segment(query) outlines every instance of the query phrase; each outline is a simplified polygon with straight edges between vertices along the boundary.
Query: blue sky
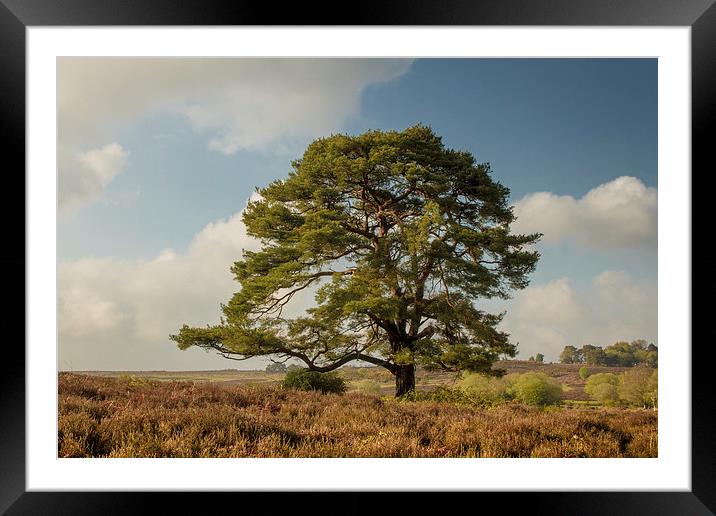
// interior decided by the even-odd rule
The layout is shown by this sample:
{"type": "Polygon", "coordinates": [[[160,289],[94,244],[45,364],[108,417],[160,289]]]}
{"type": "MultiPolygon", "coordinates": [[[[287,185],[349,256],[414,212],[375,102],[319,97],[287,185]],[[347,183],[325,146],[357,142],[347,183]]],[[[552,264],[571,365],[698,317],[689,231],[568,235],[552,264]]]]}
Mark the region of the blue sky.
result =
{"type": "Polygon", "coordinates": [[[492,166],[494,178],[510,188],[520,230],[546,233],[540,248],[542,256],[530,287],[505,303],[485,302],[486,307],[507,310],[504,326],[519,343],[521,357],[541,352],[554,361],[565,343],[607,345],[618,339],[644,338],[656,343],[657,61],[652,59],[434,59],[414,60],[160,60],[72,58],[59,63],[59,188],[58,241],[61,369],[186,369],[261,367],[264,361],[231,362],[196,351],[180,352],[166,339],[180,321],[200,325],[218,317],[218,306],[234,289],[227,268],[247,244],[237,215],[254,189],[286,175],[291,161],[316,137],[338,132],[359,133],[369,129],[401,129],[417,123],[431,125],[448,147],[469,151],[492,166]]]}

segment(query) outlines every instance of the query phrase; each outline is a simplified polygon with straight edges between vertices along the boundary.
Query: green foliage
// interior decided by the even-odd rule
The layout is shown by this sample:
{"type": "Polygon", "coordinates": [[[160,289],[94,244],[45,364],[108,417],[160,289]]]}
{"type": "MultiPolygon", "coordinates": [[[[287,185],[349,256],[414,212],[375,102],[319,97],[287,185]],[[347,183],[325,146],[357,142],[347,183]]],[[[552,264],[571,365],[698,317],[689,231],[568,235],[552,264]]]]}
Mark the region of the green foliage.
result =
{"type": "Polygon", "coordinates": [[[323,373],[309,370],[304,368],[287,372],[281,385],[287,389],[292,389],[308,391],[318,391],[324,394],[329,393],[335,393],[339,394],[344,393],[347,389],[346,383],[337,373],[333,372],[323,373]]]}
{"type": "Polygon", "coordinates": [[[606,365],[615,366],[623,366],[630,367],[635,365],[635,360],[633,355],[633,351],[628,342],[621,341],[605,348],[605,361],[606,365]]]}
{"type": "Polygon", "coordinates": [[[538,363],[543,363],[544,361],[544,355],[541,353],[537,353],[535,356],[534,360],[538,363]]]}
{"type": "Polygon", "coordinates": [[[581,356],[582,362],[588,365],[601,365],[605,364],[605,355],[604,351],[601,347],[590,345],[584,345],[581,349],[581,356]]]}
{"type": "Polygon", "coordinates": [[[584,345],[580,350],[573,346],[566,346],[560,355],[560,363],[583,363],[587,365],[598,365],[631,367],[642,364],[651,367],[658,367],[658,348],[653,344],[648,344],[642,339],[631,342],[620,341],[606,348],[590,345],[584,345]]]}
{"type": "Polygon", "coordinates": [[[412,391],[399,398],[403,401],[427,401],[466,404],[478,406],[494,406],[515,400],[527,405],[533,405],[542,407],[559,403],[562,395],[562,385],[552,378],[543,373],[512,374],[502,377],[497,377],[481,374],[464,374],[456,390],[441,386],[432,391],[412,391]]]}
{"type": "Polygon", "coordinates": [[[279,362],[275,362],[270,364],[265,368],[265,372],[272,374],[282,373],[286,373],[287,369],[287,366],[283,363],[279,362]]]}
{"type": "Polygon", "coordinates": [[[656,408],[658,401],[658,374],[657,370],[644,366],[639,366],[624,372],[620,379],[618,387],[619,397],[630,405],[639,406],[646,408],[656,408]]]}
{"type": "Polygon", "coordinates": [[[598,373],[588,377],[584,390],[592,399],[606,405],[613,405],[617,403],[619,398],[618,391],[619,377],[611,373],[598,373]]]}
{"type": "Polygon", "coordinates": [[[559,358],[560,362],[565,364],[580,363],[582,359],[580,351],[574,346],[567,345],[563,350],[559,358]]]}
{"type": "Polygon", "coordinates": [[[511,386],[510,390],[516,399],[521,402],[528,405],[544,406],[559,403],[562,395],[562,385],[552,378],[543,373],[530,372],[514,376],[510,375],[505,379],[511,382],[511,386]]]}
{"type": "Polygon", "coordinates": [[[132,387],[141,387],[150,385],[151,383],[149,380],[140,376],[123,374],[119,376],[119,380],[126,383],[132,387]]]}
{"type": "Polygon", "coordinates": [[[652,344],[648,345],[645,340],[636,340],[631,343],[620,341],[604,349],[604,365],[625,366],[629,367],[637,365],[645,365],[651,367],[657,367],[658,363],[658,348],[652,344]]]}
{"type": "Polygon", "coordinates": [[[584,366],[579,369],[579,375],[582,380],[586,380],[589,376],[589,371],[587,367],[585,366],[584,366]]]}
{"type": "Polygon", "coordinates": [[[282,359],[297,358],[314,371],[331,371],[355,359],[381,366],[406,379],[417,364],[432,369],[489,372],[498,356],[515,356],[516,348],[497,327],[503,314],[490,314],[475,308],[475,298],[508,298],[512,290],[525,288],[540,255],[529,247],[538,241],[540,234],[512,234],[509,227],[515,218],[509,203],[509,190],[492,178],[488,163],[478,163],[470,153],[446,148],[432,129],[420,125],[401,131],[370,131],[358,136],[336,135],[313,141],[288,176],[260,190],[261,199],[250,203],[242,215],[248,234],[264,243],[260,251],[246,251],[230,270],[242,288],[224,305],[221,325],[204,328],[183,327],[172,337],[182,349],[195,346],[244,357],[275,355],[282,359]],[[283,318],[285,305],[301,291],[315,292],[316,305],[299,318],[283,318]]]}
{"type": "Polygon", "coordinates": [[[614,405],[618,403],[619,399],[618,394],[617,387],[609,383],[603,383],[595,386],[591,394],[592,399],[601,403],[606,406],[614,405]]]}
{"type": "Polygon", "coordinates": [[[512,396],[509,390],[510,384],[506,378],[499,378],[478,374],[468,374],[463,376],[459,384],[459,388],[478,404],[489,405],[493,405],[510,400],[512,396]]]}
{"type": "Polygon", "coordinates": [[[658,367],[658,348],[652,344],[647,344],[646,340],[636,340],[629,344],[636,364],[643,364],[649,367],[655,368],[658,367]]]}

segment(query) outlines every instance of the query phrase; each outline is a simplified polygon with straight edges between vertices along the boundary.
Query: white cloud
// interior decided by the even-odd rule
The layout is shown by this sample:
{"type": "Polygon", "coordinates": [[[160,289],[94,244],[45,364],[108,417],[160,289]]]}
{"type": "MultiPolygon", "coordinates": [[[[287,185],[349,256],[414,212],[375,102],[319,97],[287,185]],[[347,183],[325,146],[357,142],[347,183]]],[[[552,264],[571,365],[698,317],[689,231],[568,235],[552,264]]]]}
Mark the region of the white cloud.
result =
{"type": "Polygon", "coordinates": [[[547,192],[541,192],[529,194],[514,204],[514,209],[517,219],[513,226],[515,231],[524,233],[539,232],[544,234],[543,241],[552,243],[565,239],[571,239],[584,246],[612,249],[623,247],[655,247],[657,240],[657,189],[647,186],[636,177],[622,176],[610,182],[598,186],[579,199],[569,196],[560,196],[547,192]]]}
{"type": "Polygon", "coordinates": [[[59,163],[61,173],[59,179],[59,205],[61,209],[78,205],[98,199],[110,183],[122,170],[126,165],[129,153],[120,145],[116,143],[111,143],[101,147],[92,149],[85,152],[71,153],[65,148],[60,148],[59,163]]]}
{"type": "Polygon", "coordinates": [[[313,136],[337,130],[342,122],[358,111],[361,93],[369,85],[389,81],[402,75],[409,69],[411,61],[402,59],[209,59],[96,58],[62,58],[58,66],[58,99],[60,124],[59,139],[70,146],[85,145],[88,139],[106,137],[107,132],[157,112],[181,113],[197,130],[205,133],[210,147],[228,154],[244,149],[265,149],[287,138],[313,136]]]}
{"type": "Polygon", "coordinates": [[[531,286],[518,293],[510,304],[501,328],[510,333],[512,342],[519,342],[520,356],[525,357],[540,352],[546,355],[548,360],[556,360],[565,345],[581,346],[587,344],[606,346],[620,340],[632,340],[643,338],[651,342],[657,343],[657,288],[655,283],[637,282],[623,271],[606,271],[595,277],[587,291],[577,292],[566,277],[541,285],[531,286]]]}
{"type": "Polygon", "coordinates": [[[78,164],[77,155],[84,156],[90,149],[117,138],[119,132],[146,117],[163,113],[181,117],[207,140],[207,147],[229,155],[243,149],[263,151],[281,149],[288,150],[308,139],[338,131],[346,120],[358,113],[361,95],[367,86],[392,80],[407,72],[411,61],[402,59],[322,59],[104,58],[73,58],[58,60],[58,144],[60,151],[60,182],[67,185],[60,198],[80,202],[96,198],[102,184],[83,184],[87,169],[97,165],[91,156],[78,164]]]}
{"type": "Polygon", "coordinates": [[[60,264],[58,270],[59,367],[76,369],[199,368],[221,368],[234,367],[238,364],[198,350],[179,351],[167,335],[178,330],[182,324],[199,325],[219,322],[220,302],[226,302],[238,287],[229,270],[230,265],[241,257],[242,249],[259,249],[258,242],[247,235],[240,212],[228,219],[209,224],[194,237],[186,253],[165,249],[153,260],[122,261],[106,258],[85,258],[69,263],[60,264]]]}

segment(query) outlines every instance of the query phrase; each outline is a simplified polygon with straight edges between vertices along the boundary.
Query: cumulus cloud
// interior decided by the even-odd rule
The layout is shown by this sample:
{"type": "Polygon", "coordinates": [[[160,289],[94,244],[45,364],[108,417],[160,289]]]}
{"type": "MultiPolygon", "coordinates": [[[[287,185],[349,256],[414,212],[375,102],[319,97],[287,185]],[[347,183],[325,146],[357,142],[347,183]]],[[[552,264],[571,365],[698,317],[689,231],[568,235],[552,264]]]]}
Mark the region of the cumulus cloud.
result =
{"type": "Polygon", "coordinates": [[[168,114],[180,117],[206,139],[208,148],[229,155],[243,149],[262,151],[280,148],[289,149],[296,141],[338,131],[346,120],[358,112],[361,94],[367,86],[392,80],[407,72],[411,61],[402,59],[305,59],[117,58],[67,58],[58,59],[58,146],[61,157],[59,165],[60,182],[66,184],[63,198],[78,201],[94,199],[101,188],[89,188],[93,194],[76,195],[78,178],[87,175],[86,164],[75,158],[115,138],[120,131],[148,116],[168,114]]]}
{"type": "Polygon", "coordinates": [[[227,301],[237,287],[229,270],[230,265],[242,256],[242,249],[259,249],[259,243],[247,235],[240,212],[228,219],[209,224],[195,236],[184,254],[167,248],[152,260],[121,261],[108,258],[85,258],[72,262],[60,264],[58,268],[58,314],[60,367],[78,369],[122,369],[149,368],[164,369],[181,368],[232,367],[236,364],[198,350],[180,352],[168,338],[168,334],[177,331],[182,324],[201,325],[218,322],[220,314],[219,303],[227,301]]]}
{"type": "Polygon", "coordinates": [[[83,152],[71,153],[66,148],[61,149],[59,157],[61,174],[58,186],[59,191],[58,200],[60,208],[75,206],[98,199],[112,180],[120,173],[127,163],[128,153],[122,146],[116,143],[111,143],[106,145],[83,152]]]}
{"type": "Polygon", "coordinates": [[[401,59],[335,59],[173,58],[61,58],[58,67],[58,100],[61,129],[59,137],[74,141],[107,129],[109,123],[126,123],[156,111],[168,111],[183,114],[196,129],[207,132],[210,147],[229,154],[244,148],[264,148],[286,137],[313,135],[333,130],[348,117],[356,113],[362,91],[369,85],[392,80],[404,74],[412,61],[401,59]]]}
{"type": "Polygon", "coordinates": [[[570,239],[583,246],[611,249],[627,247],[655,247],[657,240],[657,189],[646,186],[639,178],[624,176],[598,186],[579,199],[567,195],[560,196],[547,192],[540,192],[529,194],[514,204],[514,211],[517,218],[513,226],[515,231],[524,233],[539,232],[544,234],[543,241],[552,243],[565,239],[570,239]]]}
{"type": "Polygon", "coordinates": [[[593,278],[589,288],[581,292],[575,289],[568,278],[561,278],[542,285],[531,286],[517,294],[507,310],[501,328],[511,334],[512,342],[519,342],[520,356],[525,357],[540,352],[546,355],[548,359],[556,360],[566,344],[580,347],[585,344],[607,346],[619,340],[633,340],[642,338],[657,343],[657,288],[655,283],[637,282],[623,271],[606,271],[593,278]]]}
{"type": "MultiPolygon", "coordinates": [[[[150,369],[195,369],[243,367],[262,367],[266,359],[252,359],[246,362],[229,361],[215,354],[196,349],[180,351],[168,337],[184,324],[199,326],[218,323],[221,315],[220,304],[228,301],[239,287],[229,269],[232,263],[241,258],[243,250],[259,250],[261,242],[249,236],[238,212],[229,218],[208,224],[194,236],[186,252],[180,253],[172,249],[165,249],[152,259],[131,261],[89,257],[58,265],[58,298],[59,364],[61,369],[88,370],[109,369],[113,370],[150,369]]],[[[297,315],[312,302],[315,289],[307,289],[295,297],[285,312],[288,317],[297,315]]],[[[261,199],[255,192],[249,200],[261,199]]]]}

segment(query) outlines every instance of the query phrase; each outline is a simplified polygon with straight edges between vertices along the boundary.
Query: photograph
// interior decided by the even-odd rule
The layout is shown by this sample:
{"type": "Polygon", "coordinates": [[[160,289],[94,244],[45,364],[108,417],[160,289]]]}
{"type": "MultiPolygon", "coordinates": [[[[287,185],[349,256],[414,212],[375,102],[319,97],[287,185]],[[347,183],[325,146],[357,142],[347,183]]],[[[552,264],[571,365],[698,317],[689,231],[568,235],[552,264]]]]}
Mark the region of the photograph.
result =
{"type": "MultiPolygon", "coordinates": [[[[659,458],[658,350],[659,122],[659,58],[651,57],[323,57],[69,56],[56,57],[57,458],[522,458],[659,458]]],[[[687,345],[664,336],[665,369],[669,351],[687,345]]]]}
{"type": "Polygon", "coordinates": [[[712,159],[715,0],[649,3],[642,0],[545,2],[417,4],[357,10],[349,20],[309,5],[277,11],[259,4],[82,1],[0,0],[6,167],[26,203],[4,202],[8,241],[22,241],[6,253],[6,279],[24,283],[24,302],[10,303],[5,317],[16,328],[24,310],[24,346],[6,346],[1,421],[3,449],[0,514],[141,514],[155,503],[183,515],[219,502],[270,501],[274,510],[339,507],[350,515],[381,507],[392,512],[452,493],[543,514],[714,514],[713,397],[708,383],[711,345],[693,332],[692,227],[692,198],[712,159]]]}

